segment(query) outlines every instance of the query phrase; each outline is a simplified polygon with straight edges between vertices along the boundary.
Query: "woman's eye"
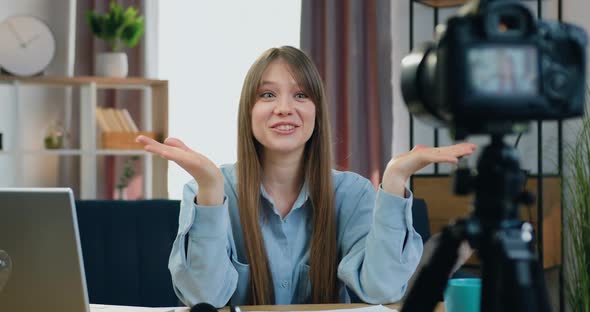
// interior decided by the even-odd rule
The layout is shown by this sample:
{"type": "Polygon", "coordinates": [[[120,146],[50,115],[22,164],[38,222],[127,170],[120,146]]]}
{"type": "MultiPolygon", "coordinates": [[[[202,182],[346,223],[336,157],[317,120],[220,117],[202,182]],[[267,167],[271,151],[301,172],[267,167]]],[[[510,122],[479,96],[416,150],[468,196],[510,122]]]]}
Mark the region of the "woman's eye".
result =
{"type": "Polygon", "coordinates": [[[294,96],[298,99],[306,99],[309,97],[306,94],[302,93],[298,93],[294,96]]]}
{"type": "Polygon", "coordinates": [[[266,99],[270,98],[275,97],[273,96],[275,95],[270,92],[265,92],[261,94],[260,97],[263,98],[268,98],[266,99]]]}

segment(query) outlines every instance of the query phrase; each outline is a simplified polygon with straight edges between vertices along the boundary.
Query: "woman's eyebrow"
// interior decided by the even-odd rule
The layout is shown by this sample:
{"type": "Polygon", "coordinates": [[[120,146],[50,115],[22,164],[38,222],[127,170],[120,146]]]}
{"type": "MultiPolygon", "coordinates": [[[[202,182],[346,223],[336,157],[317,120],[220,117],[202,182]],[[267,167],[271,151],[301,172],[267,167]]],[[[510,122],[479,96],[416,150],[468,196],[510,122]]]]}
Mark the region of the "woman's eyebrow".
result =
{"type": "MultiPolygon", "coordinates": [[[[274,81],[263,80],[260,84],[261,88],[263,86],[273,86],[280,85],[280,84],[274,81]]],[[[289,87],[295,89],[301,89],[299,85],[295,82],[289,84],[289,87]]]]}
{"type": "Polygon", "coordinates": [[[262,81],[260,85],[262,86],[269,85],[276,85],[276,83],[272,81],[262,81]]]}

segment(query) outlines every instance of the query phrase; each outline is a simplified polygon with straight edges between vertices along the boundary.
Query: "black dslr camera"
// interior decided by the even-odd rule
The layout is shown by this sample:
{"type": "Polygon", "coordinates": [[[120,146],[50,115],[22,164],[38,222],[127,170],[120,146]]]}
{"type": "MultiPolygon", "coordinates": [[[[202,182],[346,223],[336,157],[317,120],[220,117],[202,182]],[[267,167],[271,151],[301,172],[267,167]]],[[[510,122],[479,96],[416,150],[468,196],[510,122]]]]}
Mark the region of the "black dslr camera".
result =
{"type": "Polygon", "coordinates": [[[427,43],[403,59],[401,78],[403,97],[411,113],[418,117],[422,117],[438,126],[448,126],[454,129],[456,139],[462,139],[468,134],[511,134],[517,124],[530,120],[548,120],[582,116],[584,105],[587,36],[583,29],[573,25],[537,21],[527,7],[517,1],[481,1],[477,11],[450,18],[445,26],[437,26],[438,40],[434,43],[427,43]]]}
{"type": "Polygon", "coordinates": [[[488,312],[512,311],[545,312],[550,310],[541,265],[533,251],[532,226],[519,219],[518,207],[523,204],[530,204],[531,194],[523,190],[527,177],[521,169],[516,150],[504,142],[504,136],[515,132],[532,120],[552,120],[583,115],[586,85],[586,34],[582,29],[568,24],[537,22],[529,10],[523,5],[515,1],[474,0],[462,8],[461,14],[448,20],[447,26],[438,26],[436,43],[427,44],[403,59],[401,76],[403,97],[410,111],[418,117],[425,117],[439,125],[450,126],[456,139],[463,139],[470,134],[490,134],[491,143],[484,147],[478,160],[477,173],[461,166],[454,173],[455,194],[475,193],[472,212],[468,218],[459,219],[444,229],[431,258],[420,270],[402,308],[402,312],[432,311],[442,295],[457,258],[457,250],[462,242],[466,241],[476,250],[481,262],[482,289],[481,311],[488,312]]]}

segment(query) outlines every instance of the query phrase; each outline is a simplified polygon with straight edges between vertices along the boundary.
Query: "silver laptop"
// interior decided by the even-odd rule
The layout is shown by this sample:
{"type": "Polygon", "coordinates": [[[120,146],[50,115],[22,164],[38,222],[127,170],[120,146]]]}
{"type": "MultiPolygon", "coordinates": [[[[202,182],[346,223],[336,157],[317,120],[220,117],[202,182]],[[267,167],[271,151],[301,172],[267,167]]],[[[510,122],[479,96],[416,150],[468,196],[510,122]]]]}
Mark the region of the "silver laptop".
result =
{"type": "MultiPolygon", "coordinates": [[[[49,311],[72,312],[89,311],[88,299],[73,193],[69,188],[0,188],[0,247],[10,258],[13,267],[4,287],[0,292],[0,311],[49,311]]],[[[8,260],[3,262],[5,274],[8,260]]]]}

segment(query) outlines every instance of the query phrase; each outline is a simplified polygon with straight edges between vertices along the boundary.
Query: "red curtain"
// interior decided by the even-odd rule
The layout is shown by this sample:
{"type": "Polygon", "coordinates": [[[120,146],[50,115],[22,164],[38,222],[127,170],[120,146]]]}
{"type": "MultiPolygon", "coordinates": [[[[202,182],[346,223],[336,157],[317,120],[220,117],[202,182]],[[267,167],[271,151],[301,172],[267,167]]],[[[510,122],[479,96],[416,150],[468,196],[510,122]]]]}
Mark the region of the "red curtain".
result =
{"type": "Polygon", "coordinates": [[[325,82],[330,108],[334,142],[335,165],[337,169],[354,171],[370,179],[376,187],[391,155],[392,113],[391,54],[390,1],[370,0],[363,1],[345,0],[302,0],[301,46],[315,62],[325,82]]]}

